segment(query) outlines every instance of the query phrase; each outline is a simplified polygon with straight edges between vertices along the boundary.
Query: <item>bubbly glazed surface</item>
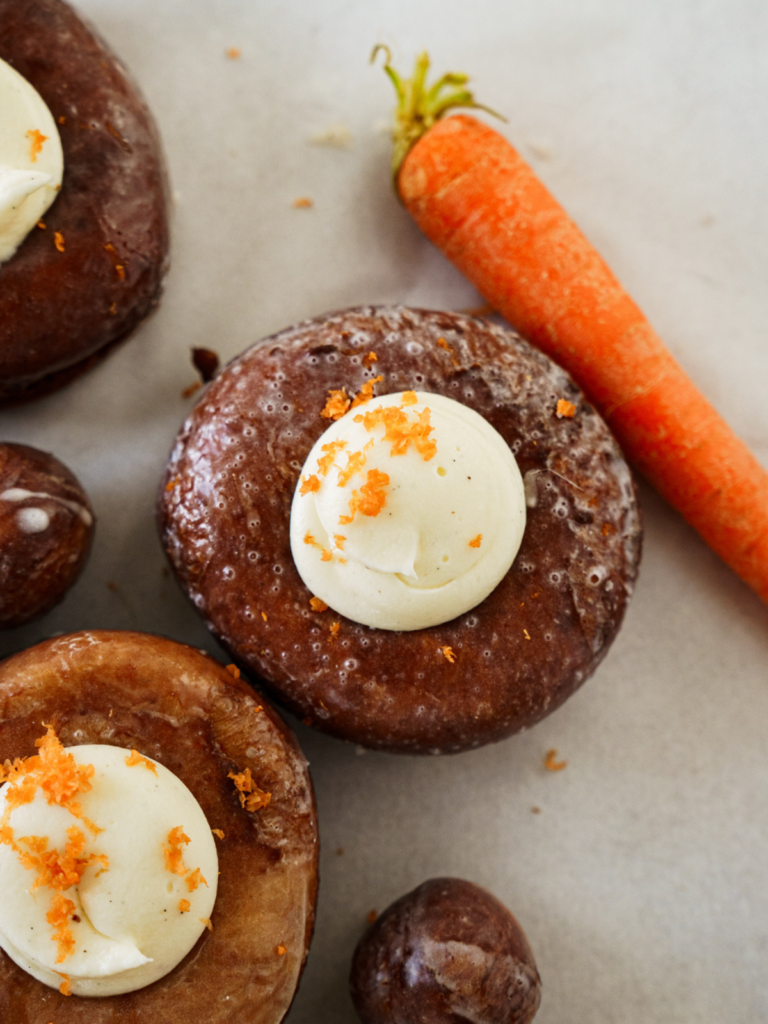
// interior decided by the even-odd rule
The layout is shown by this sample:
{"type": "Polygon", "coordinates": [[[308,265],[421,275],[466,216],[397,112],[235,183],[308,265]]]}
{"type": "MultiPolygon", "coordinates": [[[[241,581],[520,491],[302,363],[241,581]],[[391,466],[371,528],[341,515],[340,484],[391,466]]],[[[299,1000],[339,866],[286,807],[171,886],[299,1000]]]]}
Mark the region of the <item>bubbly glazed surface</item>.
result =
{"type": "Polygon", "coordinates": [[[210,924],[188,955],[164,979],[135,992],[95,999],[69,998],[35,980],[0,952],[0,1020],[23,1024],[184,1024],[204,1020],[213,1024],[278,1024],[288,1012],[306,956],[313,926],[317,884],[317,826],[313,794],[307,766],[291,732],[269,705],[216,661],[193,649],[146,633],[91,631],[50,640],[0,663],[0,761],[34,754],[41,721],[53,721],[64,745],[103,743],[124,747],[159,762],[184,782],[200,805],[210,826],[224,834],[216,837],[220,871],[217,898],[210,924]],[[270,794],[269,804],[254,811],[244,807],[230,773],[241,774],[248,769],[258,787],[270,794]]]}
{"type": "Polygon", "coordinates": [[[303,467],[291,510],[291,551],[304,584],[334,610],[361,624],[392,630],[413,630],[446,622],[483,601],[509,569],[521,542],[525,521],[524,485],[510,448],[482,417],[461,403],[437,394],[403,392],[374,398],[350,410],[329,427],[313,447],[303,467]]]}
{"type": "MultiPolygon", "coordinates": [[[[89,744],[65,748],[75,765],[93,771],[74,807],[49,800],[41,787],[35,791],[32,801],[15,806],[8,799],[18,786],[12,778],[0,791],[0,813],[11,832],[0,846],[0,884],[3,912],[0,922],[0,946],[22,968],[42,982],[58,990],[65,972],[74,995],[104,996],[137,990],[166,975],[194,946],[212,913],[218,881],[218,861],[213,834],[199,805],[186,786],[161,764],[124,748],[103,744],[89,744]],[[57,864],[81,877],[59,891],[55,877],[48,878],[35,858],[28,862],[32,845],[23,838],[33,836],[45,842],[45,854],[55,854],[57,864]],[[61,932],[54,930],[48,917],[54,907],[61,908],[61,932]]],[[[43,745],[59,744],[51,729],[43,745]]],[[[30,776],[21,776],[18,789],[30,776]]],[[[53,770],[58,781],[64,772],[53,770]]]]}
{"type": "Polygon", "coordinates": [[[56,198],[62,180],[63,156],[57,126],[49,110],[35,89],[5,61],[0,60],[0,107],[4,111],[0,123],[0,262],[8,259],[56,198]]]}
{"type": "Polygon", "coordinates": [[[636,574],[640,551],[640,525],[632,477],[609,431],[566,374],[509,330],[460,314],[383,307],[348,310],[297,325],[246,350],[209,385],[177,438],[160,490],[160,526],[166,550],[183,586],[216,635],[289,708],[321,729],[371,747],[408,752],[454,752],[499,739],[533,723],[558,706],[596,668],[619,627],[636,574]],[[291,558],[288,527],[291,503],[302,464],[327,424],[320,414],[332,388],[355,394],[381,374],[381,393],[420,389],[458,399],[487,419],[513,451],[525,484],[528,524],[514,565],[490,596],[473,610],[439,626],[398,635],[356,624],[330,611],[315,611],[291,558]],[[573,403],[573,416],[557,416],[559,400],[573,403]]]}
{"type": "Polygon", "coordinates": [[[35,87],[55,118],[66,165],[61,191],[44,219],[45,227],[33,229],[12,257],[0,266],[0,404],[25,399],[58,387],[82,371],[96,354],[128,334],[157,304],[168,257],[167,185],[157,132],[149,112],[124,68],[92,29],[62,0],[0,0],[0,56],[35,87]]]}

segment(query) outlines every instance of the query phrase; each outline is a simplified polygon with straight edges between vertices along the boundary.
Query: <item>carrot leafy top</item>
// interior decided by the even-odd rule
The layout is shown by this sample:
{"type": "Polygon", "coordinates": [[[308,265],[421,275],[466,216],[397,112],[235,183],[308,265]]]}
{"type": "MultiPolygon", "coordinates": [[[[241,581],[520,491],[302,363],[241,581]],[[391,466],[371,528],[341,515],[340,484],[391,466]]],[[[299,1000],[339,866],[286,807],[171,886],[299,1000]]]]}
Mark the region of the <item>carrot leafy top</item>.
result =
{"type": "Polygon", "coordinates": [[[431,61],[425,50],[417,57],[412,79],[402,78],[391,65],[391,52],[386,45],[379,44],[373,48],[370,60],[372,64],[381,50],[385,55],[384,70],[394,85],[397,96],[393,137],[392,173],[395,186],[400,167],[411,148],[433,125],[453,108],[470,108],[483,110],[502,120],[507,119],[490,108],[476,102],[471,91],[465,88],[470,78],[462,73],[448,72],[431,85],[427,86],[427,75],[431,61]]]}

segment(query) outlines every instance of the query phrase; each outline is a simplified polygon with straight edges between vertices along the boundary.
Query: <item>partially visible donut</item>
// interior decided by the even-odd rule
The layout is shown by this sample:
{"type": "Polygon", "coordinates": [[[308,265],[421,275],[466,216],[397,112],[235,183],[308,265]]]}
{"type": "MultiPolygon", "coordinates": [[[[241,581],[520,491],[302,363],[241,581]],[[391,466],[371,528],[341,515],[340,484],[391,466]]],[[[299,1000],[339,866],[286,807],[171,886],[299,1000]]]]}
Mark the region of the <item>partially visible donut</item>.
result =
{"type": "Polygon", "coordinates": [[[84,567],[91,545],[94,527],[94,516],[88,497],[74,474],[52,455],[31,447],[12,443],[0,443],[0,629],[15,627],[43,615],[61,601],[84,567]]]}
{"type": "Polygon", "coordinates": [[[280,1024],[288,1010],[304,966],[314,923],[318,852],[316,811],[307,765],[290,730],[271,707],[221,665],[198,650],[158,637],[132,632],[90,631],[52,639],[0,663],[0,762],[35,753],[35,740],[45,732],[42,723],[51,723],[65,746],[102,743],[131,748],[164,764],[186,784],[201,805],[210,825],[224,833],[217,843],[220,873],[212,922],[185,959],[164,978],[132,993],[100,998],[66,997],[31,977],[0,951],[0,1021],[16,1024],[187,1024],[200,1021],[215,1024],[280,1024]],[[244,808],[229,774],[248,768],[259,787],[272,795],[268,805],[254,812],[244,808]]]}
{"type": "Polygon", "coordinates": [[[633,479],[608,428],[564,372],[509,330],[465,315],[392,307],[349,310],[308,321],[254,345],[235,360],[208,386],[178,436],[160,488],[159,519],[164,545],[181,584],[218,638],[287,708],[325,732],[374,748],[414,753],[455,752],[500,739],[541,719],[564,701],[597,668],[619,627],[639,566],[641,529],[633,479]],[[525,535],[512,569],[488,598],[471,611],[443,625],[398,634],[362,626],[328,611],[316,615],[292,559],[287,535],[291,502],[303,460],[328,423],[320,416],[330,389],[345,387],[350,395],[381,373],[377,394],[413,389],[455,397],[485,417],[511,446],[525,480],[529,508],[525,535]],[[560,399],[570,414],[557,416],[560,399]]]}
{"type": "Polygon", "coordinates": [[[157,132],[148,109],[122,65],[90,27],[62,0],[0,0],[0,55],[36,88],[57,120],[65,161],[62,191],[45,216],[45,229],[34,229],[11,258],[0,266],[0,404],[36,397],[60,387],[92,364],[107,348],[128,335],[157,305],[168,259],[167,183],[157,132]]]}

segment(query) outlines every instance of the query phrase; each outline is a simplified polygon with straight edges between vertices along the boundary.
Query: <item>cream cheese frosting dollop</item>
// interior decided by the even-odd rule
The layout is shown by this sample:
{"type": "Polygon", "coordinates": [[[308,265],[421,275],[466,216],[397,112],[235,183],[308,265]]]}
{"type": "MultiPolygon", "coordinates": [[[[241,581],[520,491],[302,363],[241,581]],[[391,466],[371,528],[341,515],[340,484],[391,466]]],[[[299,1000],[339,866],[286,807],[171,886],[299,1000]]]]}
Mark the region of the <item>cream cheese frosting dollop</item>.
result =
{"type": "Polygon", "coordinates": [[[350,409],[327,429],[308,454],[293,499],[290,528],[291,549],[299,574],[312,593],[342,615],[365,625],[392,630],[414,630],[443,623],[475,607],[496,587],[511,566],[521,542],[526,521],[523,480],[509,446],[487,420],[468,407],[445,396],[420,391],[382,395],[350,409]]]}
{"type": "MultiPolygon", "coordinates": [[[[82,745],[58,749],[58,756],[71,755],[75,766],[94,766],[88,791],[79,790],[61,803],[49,802],[46,786],[31,786],[34,794],[30,802],[19,802],[18,791],[26,785],[22,775],[15,795],[13,773],[0,793],[0,946],[22,968],[47,985],[83,996],[115,995],[146,986],[168,973],[194,946],[212,912],[217,886],[218,860],[212,832],[199,803],[182,781],[158,762],[110,745],[82,745]]],[[[50,729],[41,747],[52,749],[58,742],[50,729]]],[[[53,772],[53,789],[66,790],[67,782],[57,782],[53,772]]]]}
{"type": "Polygon", "coordinates": [[[0,59],[0,196],[0,262],[9,259],[56,198],[63,176],[63,154],[59,135],[53,115],[35,88],[8,63],[0,59]]]}

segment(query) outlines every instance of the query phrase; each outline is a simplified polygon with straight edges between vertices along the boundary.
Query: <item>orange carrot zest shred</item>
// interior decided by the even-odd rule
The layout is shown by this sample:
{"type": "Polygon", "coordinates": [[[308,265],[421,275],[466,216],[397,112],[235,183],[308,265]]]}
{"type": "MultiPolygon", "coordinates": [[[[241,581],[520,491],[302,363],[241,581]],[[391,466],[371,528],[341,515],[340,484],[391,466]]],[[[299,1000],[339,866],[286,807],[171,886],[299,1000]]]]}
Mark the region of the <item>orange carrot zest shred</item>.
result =
{"type": "Polygon", "coordinates": [[[326,454],[318,460],[318,470],[325,477],[329,471],[337,453],[346,446],[347,442],[343,440],[337,440],[321,446],[321,450],[326,454]]]}
{"type": "Polygon", "coordinates": [[[386,494],[385,490],[390,481],[389,475],[376,469],[367,470],[366,483],[362,485],[359,491],[354,490],[349,501],[351,517],[341,516],[339,520],[340,525],[351,522],[358,511],[367,516],[372,517],[377,516],[386,503],[386,494]]]}
{"type": "Polygon", "coordinates": [[[373,362],[378,361],[378,358],[375,352],[371,351],[364,357],[364,361],[373,362]]]}
{"type": "Polygon", "coordinates": [[[300,495],[303,496],[309,493],[318,491],[321,485],[317,475],[311,475],[306,478],[302,478],[302,484],[300,490],[300,495]]]}
{"type": "Polygon", "coordinates": [[[332,561],[332,552],[328,549],[322,549],[321,556],[321,561],[332,561]]]}
{"type": "Polygon", "coordinates": [[[411,390],[402,393],[401,398],[402,404],[405,406],[413,405],[418,403],[418,398],[416,392],[411,390]]]}
{"type": "Polygon", "coordinates": [[[402,409],[395,406],[387,406],[378,408],[355,417],[355,423],[362,422],[366,431],[371,432],[379,426],[385,427],[383,441],[392,443],[391,456],[404,455],[412,444],[425,461],[429,461],[437,452],[436,442],[428,437],[433,429],[430,423],[431,410],[427,408],[416,414],[416,421],[410,421],[406,412],[402,409]]]}
{"type": "Polygon", "coordinates": [[[366,456],[361,450],[356,452],[347,453],[347,465],[345,469],[339,471],[338,482],[337,486],[342,487],[346,485],[355,473],[361,473],[362,469],[366,462],[366,456]]]}
{"type": "Polygon", "coordinates": [[[131,766],[141,765],[157,776],[157,770],[155,764],[150,760],[142,755],[134,749],[131,749],[129,756],[125,758],[126,765],[131,766]]]}
{"type": "Polygon", "coordinates": [[[293,201],[292,206],[295,209],[311,209],[314,205],[314,201],[310,197],[302,196],[303,197],[298,197],[293,201]]]}
{"type": "Polygon", "coordinates": [[[523,632],[524,636],[526,640],[531,640],[531,638],[527,630],[524,627],[523,632]]]}
{"type": "Polygon", "coordinates": [[[560,761],[556,761],[557,755],[557,750],[553,748],[547,751],[543,759],[544,766],[547,770],[555,772],[563,770],[567,767],[568,762],[564,760],[560,761]]]}
{"type": "Polygon", "coordinates": [[[278,956],[282,956],[286,954],[288,948],[281,942],[276,948],[275,952],[276,952],[278,956]]]}
{"type": "Polygon", "coordinates": [[[241,675],[240,669],[234,664],[229,664],[226,666],[226,670],[234,679],[239,679],[241,675]]]}
{"type": "Polygon", "coordinates": [[[469,541],[469,546],[473,548],[479,548],[482,542],[483,536],[482,534],[478,534],[475,538],[469,541]]]}
{"type": "Polygon", "coordinates": [[[453,664],[456,660],[456,656],[451,647],[449,646],[444,646],[439,649],[439,653],[441,653],[449,663],[453,664]]]}
{"type": "Polygon", "coordinates": [[[179,911],[182,913],[188,912],[191,908],[191,904],[189,900],[181,898],[179,902],[179,911]]]}
{"type": "Polygon", "coordinates": [[[271,794],[258,788],[251,776],[251,768],[246,768],[242,773],[229,773],[227,777],[233,780],[238,791],[241,806],[251,812],[267,806],[271,799],[271,794]]]}
{"type": "Polygon", "coordinates": [[[210,918],[199,918],[200,922],[203,923],[206,928],[211,932],[213,932],[214,928],[213,924],[210,918]]]}
{"type": "Polygon", "coordinates": [[[54,935],[50,938],[58,943],[58,951],[55,963],[62,963],[75,949],[75,939],[69,927],[69,921],[76,910],[76,905],[60,893],[53,897],[51,908],[46,915],[46,920],[54,929],[54,935]]]}
{"type": "Polygon", "coordinates": [[[62,254],[65,250],[65,241],[64,237],[62,233],[58,231],[54,233],[54,243],[57,250],[62,254]]]}
{"type": "Polygon", "coordinates": [[[339,534],[334,535],[335,546],[340,550],[344,550],[344,544],[346,540],[346,536],[339,534]]]}
{"type": "Polygon", "coordinates": [[[184,876],[188,870],[183,861],[183,855],[182,846],[189,844],[190,840],[188,836],[183,832],[182,826],[177,826],[169,831],[167,838],[168,846],[163,846],[163,851],[166,870],[180,876],[184,876]]]}
{"type": "Polygon", "coordinates": [[[42,149],[44,144],[49,138],[36,129],[33,129],[26,132],[26,137],[31,140],[30,151],[30,161],[34,163],[42,149]]]}
{"type": "Polygon", "coordinates": [[[55,972],[63,979],[59,987],[59,992],[64,996],[72,996],[71,987],[70,977],[60,972],[55,972]]]}
{"type": "Polygon", "coordinates": [[[351,408],[354,408],[369,401],[373,396],[373,389],[375,384],[384,380],[381,374],[371,380],[363,384],[361,390],[351,403],[351,408]]]}
{"type": "Polygon", "coordinates": [[[186,879],[186,883],[189,891],[192,892],[196,891],[202,883],[208,888],[208,884],[201,872],[199,868],[195,868],[188,876],[186,879]]]}
{"type": "Polygon", "coordinates": [[[556,412],[557,418],[573,418],[576,411],[576,407],[574,403],[561,398],[557,400],[556,412]]]}
{"type": "Polygon", "coordinates": [[[313,612],[323,612],[328,609],[328,604],[321,599],[315,596],[310,599],[310,607],[313,612]]]}
{"type": "Polygon", "coordinates": [[[330,627],[329,634],[329,642],[333,642],[337,638],[340,628],[340,622],[333,622],[330,627]]]}
{"type": "Polygon", "coordinates": [[[214,835],[220,840],[224,840],[226,834],[220,829],[215,828],[211,830],[214,835]]]}
{"type": "Polygon", "coordinates": [[[343,387],[339,390],[330,390],[328,399],[325,406],[321,412],[322,417],[334,420],[341,418],[351,406],[351,400],[347,395],[343,387]]]}

